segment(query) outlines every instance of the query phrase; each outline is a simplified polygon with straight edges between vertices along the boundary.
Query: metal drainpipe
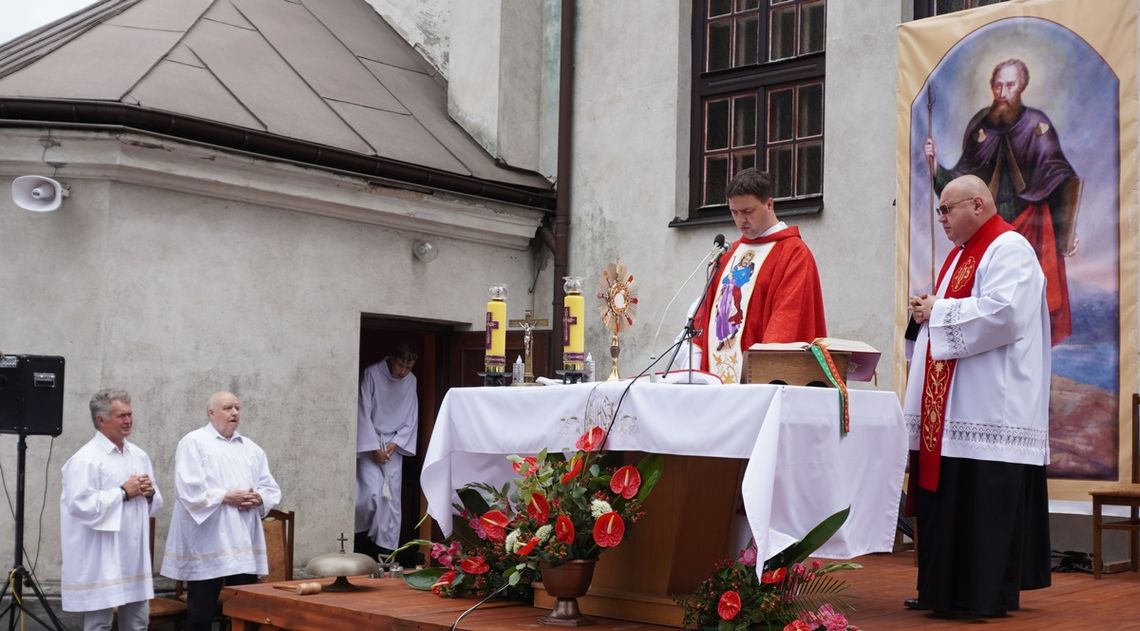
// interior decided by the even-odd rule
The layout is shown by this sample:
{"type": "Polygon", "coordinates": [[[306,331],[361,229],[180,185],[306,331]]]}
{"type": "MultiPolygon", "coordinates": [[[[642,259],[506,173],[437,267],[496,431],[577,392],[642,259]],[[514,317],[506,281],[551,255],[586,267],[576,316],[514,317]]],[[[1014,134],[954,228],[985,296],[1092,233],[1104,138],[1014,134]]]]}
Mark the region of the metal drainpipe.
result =
{"type": "Polygon", "coordinates": [[[574,71],[575,25],[576,2],[572,0],[562,0],[561,9],[560,59],[557,168],[556,179],[556,205],[554,219],[554,249],[552,317],[552,334],[550,338],[549,373],[552,377],[562,364],[563,298],[563,276],[568,275],[568,256],[570,228],[570,199],[572,155],[572,134],[574,71]]]}

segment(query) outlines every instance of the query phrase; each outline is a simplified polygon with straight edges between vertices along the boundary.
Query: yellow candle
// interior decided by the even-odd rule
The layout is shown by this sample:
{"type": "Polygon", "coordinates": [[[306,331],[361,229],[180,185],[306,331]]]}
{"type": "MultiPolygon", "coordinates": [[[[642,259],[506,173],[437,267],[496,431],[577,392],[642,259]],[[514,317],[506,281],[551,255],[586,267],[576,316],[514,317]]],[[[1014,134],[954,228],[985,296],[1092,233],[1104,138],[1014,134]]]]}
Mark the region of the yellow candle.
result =
{"type": "Polygon", "coordinates": [[[485,367],[488,372],[503,372],[505,368],[506,304],[504,300],[492,299],[487,304],[485,332],[485,367]]]}
{"type": "Polygon", "coordinates": [[[584,297],[580,294],[567,294],[564,299],[563,329],[564,363],[577,364],[572,369],[578,369],[584,360],[584,297]]]}

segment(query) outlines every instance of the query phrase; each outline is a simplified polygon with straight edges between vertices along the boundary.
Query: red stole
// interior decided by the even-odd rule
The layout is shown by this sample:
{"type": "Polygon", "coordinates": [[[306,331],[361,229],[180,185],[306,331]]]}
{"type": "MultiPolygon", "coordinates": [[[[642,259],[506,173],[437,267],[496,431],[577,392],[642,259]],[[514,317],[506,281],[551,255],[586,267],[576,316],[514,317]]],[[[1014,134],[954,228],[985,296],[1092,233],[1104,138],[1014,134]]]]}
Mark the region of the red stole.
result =
{"type": "MultiPolygon", "coordinates": [[[[933,361],[928,340],[926,353],[924,379],[921,405],[918,479],[920,488],[933,492],[938,488],[943,428],[950,386],[957,359],[933,361]]],[[[996,214],[982,225],[963,247],[943,298],[964,298],[971,295],[978,263],[991,243],[1000,235],[1014,228],[996,214]]],[[[941,287],[943,279],[955,257],[956,249],[950,252],[939,273],[936,287],[941,287]]]]}

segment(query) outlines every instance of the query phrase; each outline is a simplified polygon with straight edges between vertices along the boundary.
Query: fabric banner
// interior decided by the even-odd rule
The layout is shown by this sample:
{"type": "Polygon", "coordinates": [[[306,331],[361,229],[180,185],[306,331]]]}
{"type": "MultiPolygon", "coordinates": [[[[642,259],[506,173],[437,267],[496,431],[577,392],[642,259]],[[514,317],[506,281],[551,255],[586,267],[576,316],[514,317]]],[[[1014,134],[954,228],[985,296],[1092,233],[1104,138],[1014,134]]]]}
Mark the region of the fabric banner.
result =
{"type": "MultiPolygon", "coordinates": [[[[931,290],[936,262],[943,260],[951,247],[934,214],[943,185],[958,175],[975,174],[991,185],[1001,215],[1032,243],[1046,277],[1053,350],[1050,408],[1050,498],[1088,502],[1087,489],[1105,481],[1125,481],[1130,472],[1131,415],[1129,395],[1137,387],[1137,80],[1137,3],[1133,0],[1103,0],[1091,11],[1087,3],[1058,0],[1015,0],[900,25],[897,136],[897,303],[904,306],[909,295],[931,290]]],[[[896,374],[906,375],[903,334],[907,313],[900,307],[896,323],[896,374]]]]}

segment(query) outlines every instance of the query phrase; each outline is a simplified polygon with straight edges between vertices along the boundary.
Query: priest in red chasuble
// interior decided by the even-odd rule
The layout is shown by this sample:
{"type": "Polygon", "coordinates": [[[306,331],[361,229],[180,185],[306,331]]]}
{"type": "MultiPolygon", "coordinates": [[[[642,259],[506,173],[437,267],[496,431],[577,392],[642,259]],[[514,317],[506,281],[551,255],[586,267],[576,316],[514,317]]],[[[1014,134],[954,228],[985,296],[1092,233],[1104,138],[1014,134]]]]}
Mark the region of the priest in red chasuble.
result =
{"type": "Polygon", "coordinates": [[[720,258],[719,278],[711,284],[702,307],[695,320],[696,344],[701,351],[700,367],[719,376],[724,383],[739,383],[743,361],[743,352],[756,343],[810,341],[826,335],[822,291],[814,258],[800,237],[798,229],[776,219],[771,178],[753,167],[738,173],[728,184],[726,194],[730,211],[741,235],[720,258]]]}
{"type": "Polygon", "coordinates": [[[946,236],[955,244],[939,272],[935,293],[911,297],[910,314],[921,325],[914,348],[903,408],[912,452],[908,502],[918,509],[918,599],[905,602],[908,608],[929,609],[942,616],[1002,616],[1019,608],[1019,591],[1050,586],[1050,555],[1048,501],[1045,466],[1049,463],[1048,407],[1051,366],[1050,326],[1045,277],[1031,244],[999,215],[987,184],[974,175],[954,179],[943,189],[937,211],[946,236]]]}

